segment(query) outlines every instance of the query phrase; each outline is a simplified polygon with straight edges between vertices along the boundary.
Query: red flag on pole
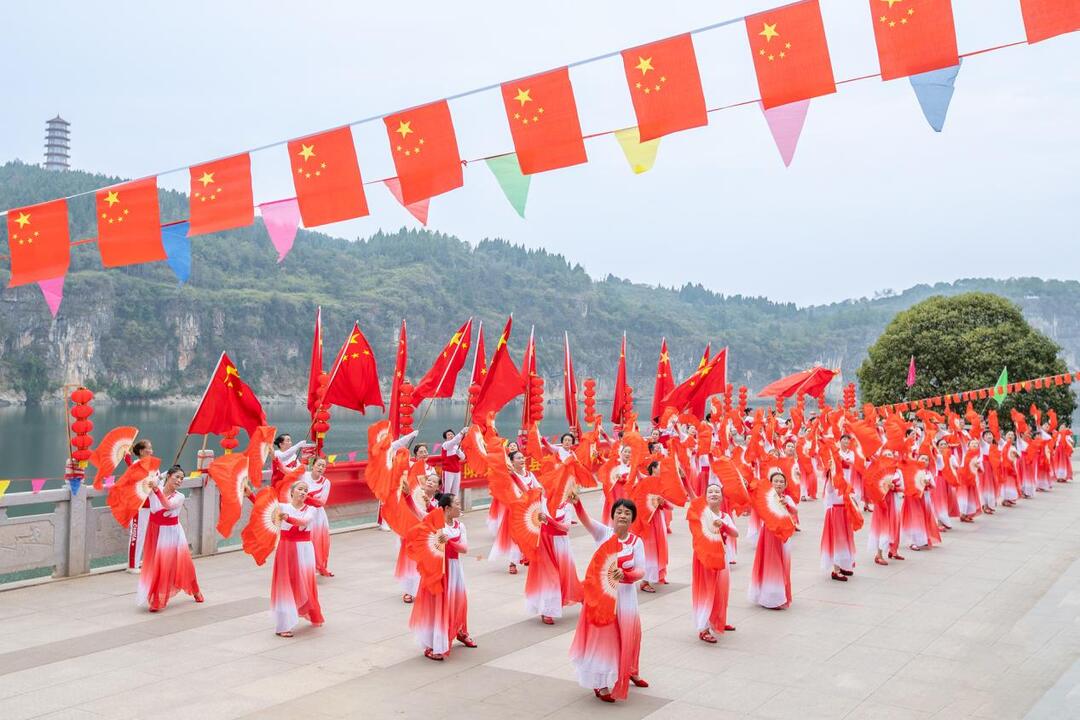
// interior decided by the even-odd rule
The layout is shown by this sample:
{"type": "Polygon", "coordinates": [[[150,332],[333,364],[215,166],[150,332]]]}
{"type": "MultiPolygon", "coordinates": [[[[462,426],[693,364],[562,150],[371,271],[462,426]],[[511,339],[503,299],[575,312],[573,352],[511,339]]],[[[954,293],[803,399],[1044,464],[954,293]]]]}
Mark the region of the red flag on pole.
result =
{"type": "Polygon", "coordinates": [[[916,380],[916,369],[915,362],[913,354],[910,359],[907,377],[906,382],[906,386],[909,388],[915,384],[916,380]]]}
{"type": "Polygon", "coordinates": [[[413,397],[417,406],[424,398],[448,398],[453,396],[457,377],[465,363],[471,340],[472,318],[455,332],[434,362],[431,368],[415,387],[413,397]]]}
{"type": "Polygon", "coordinates": [[[522,409],[521,428],[526,429],[529,427],[532,415],[529,401],[530,395],[528,389],[530,386],[530,376],[536,373],[536,359],[534,335],[534,326],[530,330],[530,336],[523,357],[521,372],[523,383],[526,391],[523,397],[522,409]]]}
{"type": "Polygon", "coordinates": [[[321,311],[321,306],[318,306],[314,328],[309,377],[307,403],[309,413],[313,418],[318,404],[318,401],[319,378],[323,370],[321,311]]]}
{"type": "Polygon", "coordinates": [[[404,383],[408,357],[406,323],[403,318],[399,333],[394,376],[392,382],[390,397],[389,419],[392,432],[395,438],[399,436],[400,390],[402,384],[404,383]]]}
{"type": "Polygon", "coordinates": [[[222,434],[237,426],[244,428],[250,436],[258,426],[266,424],[265,417],[261,404],[253,391],[240,377],[236,366],[224,351],[220,357],[210,381],[188,428],[188,434],[222,434]]]}
{"type": "Polygon", "coordinates": [[[474,361],[470,381],[470,386],[474,384],[482,386],[487,373],[487,364],[485,344],[483,330],[483,322],[481,319],[478,329],[478,334],[477,341],[474,352],[474,361]]]}
{"type": "Polygon", "coordinates": [[[663,414],[664,405],[663,400],[675,387],[665,337],[661,345],[656,374],[651,415],[655,423],[663,414]]]}
{"type": "Polygon", "coordinates": [[[378,379],[376,359],[366,338],[359,329],[358,323],[354,323],[354,328],[338,353],[335,360],[324,400],[325,404],[356,410],[364,414],[366,407],[377,406],[385,410],[378,379]]]}
{"type": "Polygon", "coordinates": [[[569,344],[568,333],[564,332],[564,346],[565,350],[564,367],[564,405],[567,422],[570,429],[575,431],[579,426],[579,408],[577,395],[578,391],[569,344]]]}
{"type": "Polygon", "coordinates": [[[472,410],[472,418],[475,423],[483,422],[488,412],[496,412],[512,399],[526,391],[521,372],[516,368],[509,354],[507,345],[512,329],[512,316],[508,319],[498,342],[483,382],[475,405],[472,410]]]}
{"type": "MultiPolygon", "coordinates": [[[[723,368],[722,372],[726,372],[726,351],[720,351],[710,361],[702,366],[692,375],[668,394],[663,401],[664,407],[672,406],[681,411],[688,409],[694,404],[702,390],[720,382],[719,378],[714,378],[712,382],[708,382],[710,374],[719,368],[723,368]]],[[[704,396],[699,402],[704,406],[704,396]]]]}
{"type": "Polygon", "coordinates": [[[626,371],[626,335],[624,331],[619,358],[613,400],[613,405],[611,417],[611,422],[617,424],[621,424],[624,419],[627,388],[626,371]]]}
{"type": "Polygon", "coordinates": [[[710,368],[691,404],[690,411],[701,420],[705,418],[707,400],[711,395],[724,392],[727,384],[726,362],[727,356],[727,348],[725,347],[714,356],[708,363],[710,368]]]}

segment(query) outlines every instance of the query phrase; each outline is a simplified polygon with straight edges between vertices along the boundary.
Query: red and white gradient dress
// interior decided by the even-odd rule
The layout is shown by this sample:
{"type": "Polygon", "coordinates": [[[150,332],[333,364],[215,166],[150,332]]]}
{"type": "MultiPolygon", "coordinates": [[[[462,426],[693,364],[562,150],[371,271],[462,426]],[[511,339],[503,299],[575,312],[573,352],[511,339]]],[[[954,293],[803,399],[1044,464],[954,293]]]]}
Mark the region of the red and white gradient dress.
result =
{"type": "Polygon", "coordinates": [[[1056,431],[1057,436],[1054,441],[1052,460],[1054,478],[1064,483],[1073,479],[1072,455],[1074,448],[1074,440],[1071,430],[1065,426],[1056,431]]]}
{"type": "MultiPolygon", "coordinates": [[[[569,653],[579,683],[583,688],[594,689],[608,688],[615,699],[626,699],[631,676],[638,676],[641,641],[641,629],[636,584],[644,575],[645,556],[643,542],[634,533],[628,533],[625,539],[621,540],[617,563],[624,575],[617,589],[615,622],[605,625],[596,625],[590,621],[586,612],[581,613],[569,653]]],[[[579,521],[592,534],[599,547],[615,533],[609,526],[592,521],[579,501],[575,506],[579,521]]]]}
{"type": "MultiPolygon", "coordinates": [[[[759,528],[753,565],[748,591],[748,597],[751,602],[767,608],[787,608],[792,601],[791,584],[791,553],[790,540],[783,541],[762,523],[759,528]]],[[[786,493],[781,500],[790,514],[797,519],[797,505],[786,493]]]]}
{"type": "Polygon", "coordinates": [[[468,636],[467,622],[468,606],[464,573],[460,557],[468,552],[466,527],[456,519],[445,526],[444,530],[447,540],[445,547],[445,571],[441,591],[435,594],[422,585],[418,589],[409,622],[409,627],[420,646],[437,654],[446,655],[450,653],[454,639],[460,636],[468,636]]]}
{"type": "MultiPolygon", "coordinates": [[[[489,561],[501,560],[513,564],[521,563],[523,558],[521,551],[511,537],[510,524],[510,508],[497,500],[493,497],[489,511],[488,526],[494,536],[493,544],[489,553],[489,561]]],[[[509,474],[519,496],[530,488],[540,486],[535,477],[528,469],[521,477],[511,469],[509,474]]]]}
{"type": "MultiPolygon", "coordinates": [[[[420,575],[415,562],[407,553],[405,538],[399,536],[399,550],[394,572],[394,576],[402,589],[403,594],[415,597],[420,585],[420,575]]],[[[429,500],[421,507],[416,504],[418,500],[423,501],[419,493],[415,496],[405,496],[403,502],[420,521],[429,512],[437,508],[437,503],[433,498],[429,500]]]]}
{"type": "Polygon", "coordinates": [[[667,517],[663,511],[665,507],[670,507],[670,503],[664,501],[663,505],[654,512],[645,532],[640,536],[643,542],[645,553],[644,580],[651,584],[666,583],[666,575],[669,556],[669,551],[667,538],[668,528],[667,517]]]}
{"type": "Polygon", "coordinates": [[[1019,470],[1020,456],[1014,445],[1003,440],[1000,445],[1002,473],[1001,496],[1004,501],[1015,502],[1021,497],[1020,475],[1019,470]]]}
{"type": "Polygon", "coordinates": [[[981,465],[983,472],[980,478],[980,501],[983,506],[995,508],[1001,493],[1000,486],[1003,478],[999,477],[1000,462],[995,462],[994,458],[1000,458],[1000,450],[986,442],[980,441],[980,449],[981,465]]]}
{"type": "Polygon", "coordinates": [[[275,553],[271,584],[271,609],[275,622],[275,631],[279,633],[292,631],[298,623],[300,617],[305,617],[314,625],[323,625],[324,619],[318,597],[315,573],[315,555],[309,527],[315,517],[314,508],[307,506],[302,510],[298,510],[289,503],[278,503],[278,508],[283,516],[280,531],[280,537],[275,553]]]}
{"type": "MultiPolygon", "coordinates": [[[[832,571],[834,566],[849,572],[854,571],[856,554],[855,538],[844,495],[836,491],[830,476],[824,483],[823,503],[826,509],[823,525],[820,546],[821,566],[823,570],[832,571]]],[[[845,465],[842,471],[846,479],[854,473],[850,466],[845,465]]],[[[849,453],[852,458],[855,454],[849,453]]]]}
{"type": "Polygon", "coordinates": [[[933,460],[935,471],[934,485],[930,493],[936,520],[939,525],[946,529],[952,529],[952,524],[950,518],[959,515],[955,497],[955,490],[950,484],[948,477],[955,477],[956,465],[950,452],[949,457],[943,457],[935,451],[933,460]],[[950,464],[946,471],[946,462],[950,464]]]}
{"type": "MultiPolygon", "coordinates": [[[[727,625],[727,613],[730,590],[730,575],[726,554],[721,563],[711,563],[705,560],[695,551],[692,560],[692,603],[695,628],[699,633],[711,630],[715,634],[723,634],[727,625]]],[[[725,540],[736,527],[730,515],[722,510],[715,514],[706,503],[701,512],[701,525],[707,532],[711,528],[715,528],[715,522],[719,521],[723,529],[718,531],[714,529],[710,532],[722,535],[725,540]]]]}
{"type": "Polygon", "coordinates": [[[879,552],[892,554],[898,552],[900,535],[900,511],[897,506],[898,487],[902,482],[900,472],[896,471],[893,475],[893,483],[881,502],[874,502],[868,538],[868,548],[873,554],[879,552]]]}
{"type": "Polygon", "coordinates": [[[143,549],[143,555],[137,591],[137,605],[155,610],[164,608],[171,597],[181,591],[194,596],[200,593],[193,563],[183,527],[179,523],[179,516],[185,497],[178,491],[164,497],[160,489],[155,488],[149,497],[150,509],[143,549]]]}
{"type": "Polygon", "coordinates": [[[313,519],[308,529],[311,533],[311,541],[314,548],[316,567],[316,572],[321,575],[329,575],[328,560],[330,548],[330,528],[325,506],[330,494],[331,482],[324,474],[318,481],[312,479],[310,472],[305,472],[301,479],[308,484],[309,492],[305,499],[305,504],[313,509],[313,519]]]}
{"type": "Polygon", "coordinates": [[[959,483],[957,490],[957,501],[959,509],[961,515],[973,517],[982,513],[982,507],[980,497],[981,454],[976,450],[967,450],[958,473],[959,483]]]}
{"type": "Polygon", "coordinates": [[[541,524],[539,542],[535,559],[529,566],[525,584],[526,608],[529,613],[554,618],[562,617],[562,607],[583,601],[583,589],[578,576],[568,536],[569,520],[566,503],[559,508],[554,517],[541,524]]]}

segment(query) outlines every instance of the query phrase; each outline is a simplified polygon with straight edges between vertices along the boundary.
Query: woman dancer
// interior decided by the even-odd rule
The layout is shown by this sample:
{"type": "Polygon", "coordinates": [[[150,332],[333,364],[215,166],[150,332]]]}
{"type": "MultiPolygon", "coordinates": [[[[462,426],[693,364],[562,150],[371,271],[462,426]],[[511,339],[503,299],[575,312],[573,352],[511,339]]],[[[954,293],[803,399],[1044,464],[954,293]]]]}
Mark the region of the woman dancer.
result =
{"type": "MultiPolygon", "coordinates": [[[[643,581],[640,586],[641,592],[652,593],[656,592],[655,584],[669,584],[666,578],[667,566],[669,557],[667,535],[667,519],[663,510],[669,504],[662,499],[659,505],[652,515],[651,519],[645,529],[639,528],[641,532],[645,550],[645,572],[643,581]]],[[[654,460],[648,464],[647,472],[649,476],[659,476],[660,462],[654,460]]]]}
{"type": "Polygon", "coordinates": [[[178,592],[183,591],[193,596],[196,603],[203,603],[204,598],[199,589],[193,563],[183,527],[179,523],[179,516],[185,497],[179,490],[186,474],[179,465],[173,465],[166,474],[163,487],[154,486],[149,497],[150,507],[137,593],[137,604],[141,607],[148,607],[151,613],[165,608],[170,598],[178,592]]]}
{"type": "Polygon", "coordinates": [[[315,511],[309,529],[312,536],[312,543],[315,555],[316,571],[320,576],[331,577],[335,576],[328,568],[328,558],[330,547],[330,528],[325,506],[330,494],[331,482],[325,475],[327,460],[321,457],[313,456],[308,465],[308,469],[302,477],[309,489],[304,503],[315,511]]]}
{"type": "MultiPolygon", "coordinates": [[[[542,623],[549,625],[554,624],[554,618],[562,618],[562,607],[583,601],[583,589],[578,577],[569,541],[568,532],[570,523],[568,515],[568,503],[563,503],[556,511],[553,517],[542,511],[541,519],[540,538],[535,558],[529,565],[525,586],[526,606],[529,613],[540,615],[542,623]]],[[[547,507],[546,494],[542,506],[547,507]]]]}
{"type": "MultiPolygon", "coordinates": [[[[748,594],[750,601],[754,603],[770,609],[784,609],[790,606],[792,599],[790,574],[791,570],[791,555],[790,540],[782,540],[767,527],[764,521],[760,526],[748,594]]],[[[779,468],[773,467],[769,472],[767,481],[772,485],[771,492],[775,492],[780,502],[798,527],[798,516],[796,504],[786,492],[787,486],[787,478],[779,468]]]]}
{"type": "Polygon", "coordinates": [[[442,492],[457,496],[460,492],[460,485],[462,474],[462,462],[466,457],[460,449],[460,443],[464,434],[469,428],[464,428],[459,432],[455,434],[452,429],[448,429],[443,432],[443,441],[440,449],[442,465],[442,492]]]}
{"type": "Polygon", "coordinates": [[[691,532],[695,539],[692,566],[692,601],[695,624],[700,640],[714,645],[718,640],[713,633],[722,634],[726,631],[735,631],[735,627],[727,623],[730,582],[725,540],[727,536],[738,537],[738,531],[730,515],[724,511],[722,490],[719,482],[711,481],[707,487],[705,497],[693,500],[688,515],[689,523],[695,522],[690,516],[697,518],[702,530],[703,543],[707,536],[719,537],[719,545],[725,548],[725,552],[711,557],[698,552],[698,537],[693,526],[691,532]]]}
{"type": "MultiPolygon", "coordinates": [[[[489,513],[488,524],[495,536],[495,540],[489,554],[489,561],[503,560],[508,562],[508,572],[513,575],[518,573],[517,564],[520,562],[524,563],[520,550],[510,536],[510,520],[509,507],[499,503],[498,513],[493,519],[489,513]]],[[[532,472],[527,469],[525,454],[515,448],[509,453],[510,475],[518,495],[533,487],[539,487],[539,484],[532,472]]]]}
{"type": "Polygon", "coordinates": [[[853,460],[855,454],[845,447],[845,442],[850,443],[851,437],[844,434],[841,438],[841,468],[831,467],[831,472],[827,473],[824,485],[823,503],[826,509],[820,545],[821,564],[822,570],[831,570],[831,579],[845,583],[854,573],[856,551],[854,533],[848,513],[847,502],[844,492],[836,486],[850,489],[851,477],[854,473],[850,461],[845,464],[843,458],[845,454],[853,460]]]}
{"type": "MultiPolygon", "coordinates": [[[[890,468],[881,478],[877,478],[873,481],[888,485],[880,501],[873,503],[873,513],[869,535],[869,549],[875,553],[874,563],[881,565],[888,565],[885,555],[890,559],[906,560],[899,552],[900,530],[900,511],[897,506],[897,497],[902,488],[902,472],[890,468]]],[[[887,463],[895,459],[892,451],[884,450],[875,462],[887,463]]]]}
{"type": "Polygon", "coordinates": [[[290,434],[285,433],[277,435],[273,444],[274,451],[271,466],[271,485],[275,484],[284,478],[286,472],[297,469],[301,463],[296,456],[305,448],[314,447],[316,443],[309,441],[304,441],[294,444],[290,434]]]}
{"type": "Polygon", "coordinates": [[[421,647],[425,647],[424,656],[435,661],[442,661],[450,654],[452,643],[455,639],[467,648],[476,648],[477,644],[470,637],[467,627],[467,595],[461,557],[467,553],[467,539],[465,526],[458,520],[462,512],[460,502],[456,495],[441,492],[434,497],[435,506],[444,510],[445,526],[439,536],[439,540],[444,546],[445,562],[444,579],[439,592],[434,593],[423,586],[418,590],[415,603],[410,617],[409,626],[421,647]]]}
{"type": "Polygon", "coordinates": [[[611,703],[627,697],[630,682],[639,687],[648,687],[648,683],[638,675],[641,638],[641,628],[635,584],[644,574],[645,555],[642,540],[629,531],[637,516],[637,508],[632,501],[621,497],[612,504],[610,526],[592,520],[578,498],[574,506],[580,521],[600,546],[614,535],[619,541],[617,565],[612,578],[618,585],[616,596],[616,619],[607,625],[597,625],[590,621],[588,613],[581,613],[569,653],[580,686],[594,690],[596,697],[605,702],[611,703]]]}
{"type": "Polygon", "coordinates": [[[309,488],[301,478],[290,485],[289,503],[278,503],[277,508],[281,521],[279,541],[275,553],[271,585],[271,607],[275,622],[275,632],[280,637],[291,638],[300,617],[305,617],[315,626],[322,626],[324,619],[319,602],[315,574],[315,555],[309,528],[314,518],[314,508],[304,504],[309,488]]]}

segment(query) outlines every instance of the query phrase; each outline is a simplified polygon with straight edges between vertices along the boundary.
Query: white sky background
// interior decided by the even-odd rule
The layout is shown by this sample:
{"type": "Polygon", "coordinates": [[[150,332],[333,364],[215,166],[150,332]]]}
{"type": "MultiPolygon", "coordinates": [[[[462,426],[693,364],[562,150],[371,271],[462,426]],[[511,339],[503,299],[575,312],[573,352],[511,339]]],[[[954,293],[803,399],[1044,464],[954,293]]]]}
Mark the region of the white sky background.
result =
{"type": "MultiPolygon", "coordinates": [[[[588,164],[533,177],[525,221],[516,216],[482,162],[465,169],[465,187],[431,201],[430,226],[471,242],[494,236],[563,254],[599,279],[609,273],[654,285],[700,282],[711,289],[807,304],[871,295],[876,290],[975,276],[1080,277],[1080,236],[1076,229],[1080,149],[1080,33],[1029,46],[1020,46],[965,60],[944,134],[936,135],[926,124],[907,80],[868,80],[841,86],[838,94],[814,100],[793,166],[785,170],[759,110],[753,106],[710,114],[710,126],[663,138],[654,170],[633,176],[612,136],[587,141],[588,164]]],[[[546,0],[535,4],[497,0],[382,2],[188,2],[6,2],[0,64],[5,70],[5,106],[0,119],[0,158],[41,162],[45,120],[59,112],[72,123],[75,168],[135,177],[198,162],[544,70],[777,5],[781,0],[691,2],[546,0]]],[[[708,107],[758,97],[744,27],[741,23],[694,36],[708,107]]],[[[618,57],[570,71],[585,134],[635,124],[618,57]]],[[[877,72],[878,67],[867,0],[822,0],[836,79],[877,72]]],[[[451,103],[462,157],[473,158],[513,150],[498,89],[451,103]]],[[[954,0],[960,53],[1024,39],[1018,0],[954,0]]],[[[416,224],[382,186],[367,186],[371,217],[322,229],[349,238],[416,224]]],[[[256,202],[293,196],[284,146],[254,156],[256,202]]],[[[353,129],[365,181],[394,175],[382,120],[353,129]]],[[[187,172],[160,179],[162,185],[187,190],[187,172]]]]}

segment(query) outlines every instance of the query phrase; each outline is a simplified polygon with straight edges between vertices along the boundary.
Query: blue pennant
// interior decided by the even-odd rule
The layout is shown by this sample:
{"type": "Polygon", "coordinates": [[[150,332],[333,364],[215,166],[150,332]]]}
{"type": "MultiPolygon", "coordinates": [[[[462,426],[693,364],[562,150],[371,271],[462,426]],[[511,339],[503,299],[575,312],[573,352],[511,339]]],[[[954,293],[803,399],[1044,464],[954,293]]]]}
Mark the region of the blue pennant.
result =
{"type": "Polygon", "coordinates": [[[954,85],[961,66],[958,65],[911,76],[910,81],[927,121],[936,132],[942,132],[954,90],[954,85]]]}
{"type": "Polygon", "coordinates": [[[189,227],[189,222],[181,222],[161,227],[162,243],[167,256],[167,261],[182,286],[190,277],[191,257],[190,241],[187,235],[189,227]]]}
{"type": "Polygon", "coordinates": [[[71,493],[73,496],[78,495],[82,482],[81,477],[77,476],[69,478],[70,488],[71,493]]]}

